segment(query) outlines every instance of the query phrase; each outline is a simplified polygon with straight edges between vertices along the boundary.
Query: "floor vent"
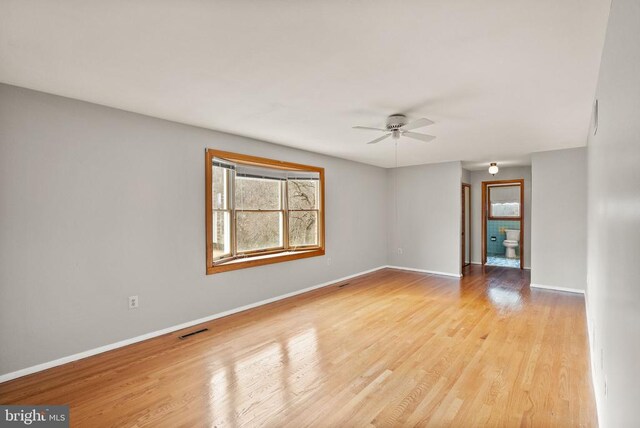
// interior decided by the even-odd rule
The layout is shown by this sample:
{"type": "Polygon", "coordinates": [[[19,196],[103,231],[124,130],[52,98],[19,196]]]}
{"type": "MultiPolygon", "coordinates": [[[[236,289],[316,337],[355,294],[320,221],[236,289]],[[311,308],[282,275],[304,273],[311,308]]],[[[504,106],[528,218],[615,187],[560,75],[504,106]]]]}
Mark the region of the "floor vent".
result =
{"type": "Polygon", "coordinates": [[[199,330],[180,336],[178,338],[182,340],[194,335],[208,331],[208,328],[204,328],[199,330]]]}
{"type": "Polygon", "coordinates": [[[351,283],[348,282],[338,285],[338,288],[341,288],[346,286],[350,284],[351,283]]]}

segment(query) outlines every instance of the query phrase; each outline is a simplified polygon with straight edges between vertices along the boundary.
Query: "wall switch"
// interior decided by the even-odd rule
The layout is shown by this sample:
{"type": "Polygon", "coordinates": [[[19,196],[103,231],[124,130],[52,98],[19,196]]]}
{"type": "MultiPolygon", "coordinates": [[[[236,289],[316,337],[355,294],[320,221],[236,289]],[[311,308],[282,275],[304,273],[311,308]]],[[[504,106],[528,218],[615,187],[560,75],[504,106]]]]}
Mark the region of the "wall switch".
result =
{"type": "Polygon", "coordinates": [[[327,263],[327,265],[331,265],[332,264],[332,260],[331,257],[328,257],[326,261],[327,263]]]}
{"type": "Polygon", "coordinates": [[[607,382],[607,378],[605,375],[604,380],[604,393],[605,399],[608,395],[608,389],[607,382]]]}
{"type": "Polygon", "coordinates": [[[402,248],[398,248],[397,251],[398,254],[401,255],[403,254],[403,250],[402,248]]]}
{"type": "Polygon", "coordinates": [[[139,300],[137,295],[135,296],[129,296],[128,300],[129,302],[129,306],[128,304],[129,309],[134,309],[138,308],[139,304],[139,300]]]}

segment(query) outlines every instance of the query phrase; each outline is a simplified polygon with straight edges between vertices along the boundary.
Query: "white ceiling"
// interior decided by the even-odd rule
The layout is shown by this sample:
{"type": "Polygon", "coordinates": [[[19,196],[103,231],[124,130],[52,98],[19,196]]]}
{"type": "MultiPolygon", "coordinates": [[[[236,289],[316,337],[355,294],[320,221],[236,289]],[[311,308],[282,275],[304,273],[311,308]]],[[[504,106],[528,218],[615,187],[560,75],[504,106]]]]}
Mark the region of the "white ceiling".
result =
{"type": "Polygon", "coordinates": [[[431,143],[400,139],[399,160],[400,166],[462,159],[469,168],[483,168],[489,160],[514,165],[526,163],[530,152],[585,145],[607,20],[611,0],[469,0],[415,1],[341,0],[294,1],[76,0],[0,0],[0,81],[140,113],[387,167],[394,165],[392,139],[373,146],[363,144],[379,135],[375,132],[352,130],[353,125],[382,126],[386,115],[401,112],[413,117],[428,117],[437,123],[421,130],[439,137],[431,143]]]}

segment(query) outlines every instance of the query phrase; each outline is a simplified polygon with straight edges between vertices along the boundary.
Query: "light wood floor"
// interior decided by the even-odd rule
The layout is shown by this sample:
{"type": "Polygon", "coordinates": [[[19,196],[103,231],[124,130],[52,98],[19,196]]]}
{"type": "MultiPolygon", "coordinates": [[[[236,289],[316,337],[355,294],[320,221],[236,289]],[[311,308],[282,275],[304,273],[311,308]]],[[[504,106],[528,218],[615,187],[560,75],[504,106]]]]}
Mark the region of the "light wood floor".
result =
{"type": "Polygon", "coordinates": [[[469,266],[463,280],[389,269],[353,279],[344,287],[332,286],[205,324],[211,330],[183,341],[177,338],[186,331],[177,332],[0,385],[0,403],[70,404],[72,426],[249,426],[332,427],[377,426],[596,426],[596,418],[590,376],[583,296],[573,294],[530,289],[528,272],[516,269],[469,266]]]}

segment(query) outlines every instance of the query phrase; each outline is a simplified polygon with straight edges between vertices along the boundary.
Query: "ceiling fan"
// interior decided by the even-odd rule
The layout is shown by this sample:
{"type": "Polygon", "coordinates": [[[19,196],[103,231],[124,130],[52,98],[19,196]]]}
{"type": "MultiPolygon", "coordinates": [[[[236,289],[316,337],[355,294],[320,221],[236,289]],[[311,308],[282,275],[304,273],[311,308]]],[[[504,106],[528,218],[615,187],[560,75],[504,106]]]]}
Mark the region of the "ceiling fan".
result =
{"type": "Polygon", "coordinates": [[[431,125],[435,122],[425,118],[421,118],[408,123],[407,117],[403,114],[395,114],[389,116],[386,121],[386,129],[362,126],[355,126],[352,128],[356,129],[373,130],[385,132],[386,134],[367,143],[368,144],[375,144],[389,137],[393,137],[394,139],[398,139],[402,136],[426,142],[430,142],[436,138],[435,136],[414,132],[410,132],[411,130],[431,125]]]}

